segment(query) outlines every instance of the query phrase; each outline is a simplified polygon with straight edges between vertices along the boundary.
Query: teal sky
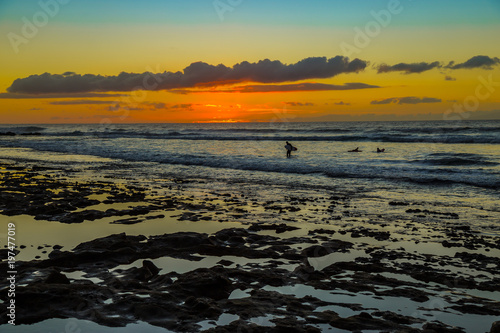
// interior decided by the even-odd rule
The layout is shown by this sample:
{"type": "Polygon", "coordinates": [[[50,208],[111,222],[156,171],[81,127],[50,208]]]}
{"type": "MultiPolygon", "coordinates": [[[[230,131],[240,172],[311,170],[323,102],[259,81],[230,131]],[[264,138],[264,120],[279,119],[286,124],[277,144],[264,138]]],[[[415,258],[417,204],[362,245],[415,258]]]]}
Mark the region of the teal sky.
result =
{"type": "MultiPolygon", "coordinates": [[[[53,21],[89,24],[109,23],[146,25],[151,24],[222,24],[211,0],[187,0],[183,1],[159,0],[134,1],[129,0],[70,0],[63,11],[52,19],[53,21]]],[[[233,0],[233,10],[225,13],[223,22],[232,24],[287,25],[338,26],[350,26],[361,24],[371,18],[370,11],[386,8],[391,1],[385,0],[355,1],[319,0],[308,1],[298,0],[276,1],[262,0],[233,0]]],[[[439,1],[427,0],[400,0],[403,12],[395,18],[391,25],[435,26],[446,25],[483,25],[499,23],[500,11],[500,0],[443,0],[439,1]]],[[[0,20],[16,21],[25,16],[29,18],[40,9],[39,0],[2,0],[0,4],[0,20]]],[[[219,0],[223,3],[232,3],[227,0],[219,0]]],[[[57,0],[44,0],[48,3],[57,0]]]]}
{"type": "Polygon", "coordinates": [[[156,89],[139,89],[145,97],[130,109],[126,122],[257,121],[267,121],[286,106],[286,112],[295,119],[320,119],[334,115],[365,116],[370,120],[382,115],[400,120],[404,117],[443,117],[458,106],[467,107],[470,112],[483,112],[485,117],[495,120],[500,109],[500,95],[481,82],[500,82],[500,46],[497,41],[500,28],[500,0],[195,0],[0,0],[0,55],[4,65],[0,73],[0,122],[9,123],[38,122],[95,122],[109,117],[110,112],[123,111],[124,104],[113,99],[116,91],[134,93],[141,85],[134,81],[149,73],[181,73],[181,79],[156,89]],[[393,14],[381,24],[375,21],[374,13],[387,13],[392,8],[393,14]],[[44,6],[53,11],[55,4],[60,9],[48,19],[44,6]],[[481,92],[482,100],[474,100],[476,91],[481,92]],[[84,94],[80,97],[71,97],[74,90],[84,94]],[[46,94],[39,100],[32,96],[46,94]],[[98,90],[98,95],[87,94],[98,90]]]}

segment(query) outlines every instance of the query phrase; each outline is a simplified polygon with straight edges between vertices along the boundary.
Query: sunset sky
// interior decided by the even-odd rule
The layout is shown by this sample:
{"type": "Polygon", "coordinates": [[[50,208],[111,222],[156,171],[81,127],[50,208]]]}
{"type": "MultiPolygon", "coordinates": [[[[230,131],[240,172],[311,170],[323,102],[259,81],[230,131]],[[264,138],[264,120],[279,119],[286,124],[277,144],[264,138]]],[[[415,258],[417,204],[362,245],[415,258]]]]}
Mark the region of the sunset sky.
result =
{"type": "Polygon", "coordinates": [[[202,122],[265,121],[393,120],[456,119],[500,119],[500,0],[442,0],[387,0],[353,1],[321,0],[308,1],[232,0],[141,1],[121,0],[0,0],[0,53],[2,61],[0,76],[0,123],[202,122]]]}

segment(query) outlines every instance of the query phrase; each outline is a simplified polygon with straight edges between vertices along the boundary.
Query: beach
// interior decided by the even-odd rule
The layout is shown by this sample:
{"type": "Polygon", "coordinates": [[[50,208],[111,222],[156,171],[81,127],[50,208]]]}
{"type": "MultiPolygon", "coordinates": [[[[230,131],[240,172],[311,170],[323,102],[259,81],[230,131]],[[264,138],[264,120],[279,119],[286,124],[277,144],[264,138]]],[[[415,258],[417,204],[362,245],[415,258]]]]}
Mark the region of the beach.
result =
{"type": "MultiPolygon", "coordinates": [[[[56,127],[17,129],[21,132],[42,131],[42,135],[17,134],[2,141],[1,182],[2,258],[1,271],[15,271],[15,297],[9,297],[9,282],[2,281],[0,297],[5,305],[15,299],[15,326],[9,324],[8,309],[2,314],[1,332],[51,332],[55,331],[102,332],[427,332],[488,332],[500,314],[500,280],[497,273],[500,266],[500,211],[496,200],[498,177],[494,144],[435,143],[427,158],[441,159],[439,170],[423,170],[413,156],[405,168],[399,156],[391,155],[397,142],[332,141],[331,130],[327,139],[311,141],[311,132],[301,133],[292,128],[273,134],[279,138],[241,139],[242,132],[257,133],[255,128],[236,128],[239,137],[217,129],[217,141],[172,137],[160,132],[153,139],[126,132],[130,127],[83,135],[72,130],[66,136],[56,127]],[[343,150],[331,159],[338,169],[325,176],[326,164],[305,153],[327,143],[343,150]],[[266,154],[264,148],[271,144],[280,146],[284,137],[291,137],[300,149],[287,160],[283,146],[266,154]],[[8,260],[7,228],[15,231],[15,260],[8,260]],[[148,154],[144,147],[170,149],[165,161],[148,154]],[[363,146],[358,166],[344,147],[363,146]],[[388,150],[385,156],[365,149],[382,145],[388,150]],[[63,151],[76,142],[75,136],[80,136],[79,150],[63,151]],[[223,154],[208,166],[206,154],[223,154]],[[458,154],[453,165],[449,156],[459,149],[466,149],[458,154]],[[371,177],[372,172],[381,175],[385,169],[392,177],[371,177]],[[184,151],[184,142],[201,151],[184,151]],[[456,176],[460,168],[471,177],[456,176]],[[188,154],[192,163],[180,162],[188,154]],[[358,178],[348,174],[355,168],[358,178]],[[143,155],[134,154],[142,146],[143,155]]],[[[424,145],[420,136],[413,147],[424,145]]],[[[185,128],[176,130],[179,137],[186,132],[185,128]]],[[[466,124],[466,132],[478,124],[466,124]]]]}

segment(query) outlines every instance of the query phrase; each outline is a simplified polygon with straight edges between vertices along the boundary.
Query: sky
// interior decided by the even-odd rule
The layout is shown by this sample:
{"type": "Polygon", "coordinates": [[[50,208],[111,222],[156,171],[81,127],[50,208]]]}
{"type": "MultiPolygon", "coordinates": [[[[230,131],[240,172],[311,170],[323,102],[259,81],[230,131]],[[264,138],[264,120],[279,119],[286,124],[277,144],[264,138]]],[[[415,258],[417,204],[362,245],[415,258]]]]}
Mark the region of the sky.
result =
{"type": "Polygon", "coordinates": [[[148,0],[142,1],[120,0],[0,0],[0,124],[66,123],[234,122],[289,121],[454,120],[481,119],[500,119],[500,0],[358,0],[354,1],[318,0],[307,1],[283,0],[148,0]]]}

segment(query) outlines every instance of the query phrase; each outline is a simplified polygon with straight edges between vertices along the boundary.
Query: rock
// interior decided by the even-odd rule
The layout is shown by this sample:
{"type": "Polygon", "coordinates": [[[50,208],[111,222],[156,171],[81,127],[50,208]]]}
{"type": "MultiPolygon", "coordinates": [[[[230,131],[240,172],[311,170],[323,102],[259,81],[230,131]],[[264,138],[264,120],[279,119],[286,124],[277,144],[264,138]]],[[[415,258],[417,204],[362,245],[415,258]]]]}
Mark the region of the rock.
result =
{"type": "Polygon", "coordinates": [[[361,318],[370,319],[374,318],[368,313],[366,312],[361,312],[358,316],[361,318]]]}
{"type": "Polygon", "coordinates": [[[480,306],[472,304],[465,304],[463,305],[455,305],[451,307],[453,309],[461,312],[465,314],[472,314],[483,315],[498,316],[500,315],[500,311],[494,308],[487,305],[480,306]]]}
{"type": "Polygon", "coordinates": [[[443,247],[449,248],[454,247],[462,247],[462,244],[455,242],[450,242],[446,240],[445,239],[442,243],[443,247]]]}
{"type": "Polygon", "coordinates": [[[302,264],[295,268],[293,272],[293,274],[297,276],[300,280],[305,281],[314,281],[314,280],[318,281],[329,277],[324,273],[320,271],[317,271],[311,266],[307,263],[308,264],[302,264]]]}
{"type": "Polygon", "coordinates": [[[380,312],[382,311],[378,311],[371,314],[374,316],[381,317],[384,319],[395,323],[407,325],[417,323],[423,322],[423,320],[398,314],[388,311],[380,312]]]}
{"type": "Polygon", "coordinates": [[[201,314],[206,317],[215,317],[219,316],[223,312],[221,308],[217,306],[216,302],[210,299],[204,298],[198,298],[191,296],[186,299],[185,303],[188,307],[192,309],[192,311],[198,314],[201,314]]]}
{"type": "Polygon", "coordinates": [[[407,206],[410,204],[406,202],[391,201],[390,203],[389,201],[389,205],[396,206],[407,206]]]}
{"type": "Polygon", "coordinates": [[[314,235],[319,233],[320,234],[325,234],[332,235],[336,233],[335,230],[330,230],[321,228],[321,229],[310,230],[308,233],[308,235],[314,235]]]}
{"type": "Polygon", "coordinates": [[[369,313],[363,312],[358,315],[351,316],[346,318],[337,317],[332,319],[329,323],[331,326],[342,329],[354,331],[355,330],[374,330],[379,331],[383,330],[392,331],[399,326],[397,324],[389,321],[373,318],[369,313]]]}
{"type": "Polygon", "coordinates": [[[218,265],[227,266],[229,266],[233,264],[233,262],[228,260],[219,260],[221,261],[217,262],[218,265]]]}
{"type": "Polygon", "coordinates": [[[227,241],[231,238],[238,237],[247,237],[249,234],[247,230],[242,228],[231,228],[229,229],[224,229],[219,231],[214,235],[216,239],[223,242],[227,241]]]}
{"type": "Polygon", "coordinates": [[[184,294],[187,290],[194,296],[198,298],[201,297],[208,297],[216,300],[227,299],[233,289],[234,289],[230,280],[225,276],[210,269],[201,268],[187,273],[180,276],[176,282],[172,286],[173,288],[178,287],[184,294]]]}
{"type": "Polygon", "coordinates": [[[353,238],[366,237],[370,237],[374,238],[379,241],[389,240],[390,236],[390,232],[384,231],[375,231],[362,227],[363,228],[352,229],[351,232],[351,237],[353,238]]]}
{"type": "Polygon", "coordinates": [[[322,331],[316,327],[310,326],[303,326],[303,323],[298,320],[295,316],[287,316],[284,318],[277,318],[272,320],[275,324],[275,328],[271,331],[274,333],[319,333],[322,331]]]}
{"type": "Polygon", "coordinates": [[[336,252],[344,252],[348,249],[353,247],[353,243],[339,240],[334,240],[327,242],[322,245],[313,245],[303,250],[302,254],[307,257],[320,257],[336,252]]]}
{"type": "Polygon", "coordinates": [[[249,323],[243,320],[239,319],[230,323],[229,325],[224,326],[220,326],[214,327],[204,331],[206,333],[244,333],[263,332],[262,327],[257,325],[253,323],[249,323]]]}
{"type": "Polygon", "coordinates": [[[466,225],[457,225],[453,227],[455,230],[466,231],[470,231],[471,229],[471,227],[466,225]]]}
{"type": "Polygon", "coordinates": [[[144,281],[147,281],[158,275],[158,274],[160,270],[154,263],[149,260],[143,260],[143,265],[140,270],[140,279],[144,281]]]}
{"type": "Polygon", "coordinates": [[[493,323],[490,330],[490,333],[500,333],[500,321],[497,321],[493,323]]]}
{"type": "Polygon", "coordinates": [[[70,284],[70,282],[68,278],[63,274],[59,272],[58,272],[55,271],[51,272],[45,280],[45,283],[50,284],[70,284]]]}
{"type": "Polygon", "coordinates": [[[466,333],[462,329],[454,327],[451,327],[447,325],[440,323],[427,323],[423,325],[424,332],[435,333],[466,333]]]}
{"type": "Polygon", "coordinates": [[[271,230],[275,230],[277,234],[282,233],[287,231],[291,231],[300,229],[300,228],[293,226],[288,225],[284,223],[278,224],[270,224],[254,223],[247,229],[251,231],[271,230]]]}
{"type": "Polygon", "coordinates": [[[387,267],[380,263],[374,263],[362,264],[349,261],[351,262],[338,262],[324,268],[323,271],[328,274],[333,274],[339,271],[343,271],[347,270],[354,271],[358,271],[371,273],[378,272],[383,272],[392,271],[387,267]]]}
{"type": "Polygon", "coordinates": [[[99,251],[103,251],[113,249],[113,250],[125,247],[133,247],[139,242],[146,240],[146,237],[142,235],[136,236],[131,236],[124,233],[116,234],[100,238],[87,242],[81,243],[72,250],[77,253],[86,250],[99,251]]]}
{"type": "Polygon", "coordinates": [[[130,225],[139,223],[145,221],[142,219],[140,219],[136,217],[132,217],[132,218],[121,219],[110,222],[112,224],[119,224],[130,225]]]}
{"type": "Polygon", "coordinates": [[[149,302],[144,304],[138,304],[133,307],[133,314],[138,318],[144,321],[152,321],[161,318],[163,319],[171,317],[171,309],[167,307],[163,306],[159,304],[153,304],[149,302]]]}
{"type": "Polygon", "coordinates": [[[150,237],[149,243],[150,242],[153,244],[154,248],[158,248],[158,250],[170,249],[174,250],[185,251],[190,248],[194,248],[198,247],[202,245],[206,245],[210,244],[207,234],[201,234],[194,232],[179,232],[172,234],[165,234],[163,235],[150,237]]]}

